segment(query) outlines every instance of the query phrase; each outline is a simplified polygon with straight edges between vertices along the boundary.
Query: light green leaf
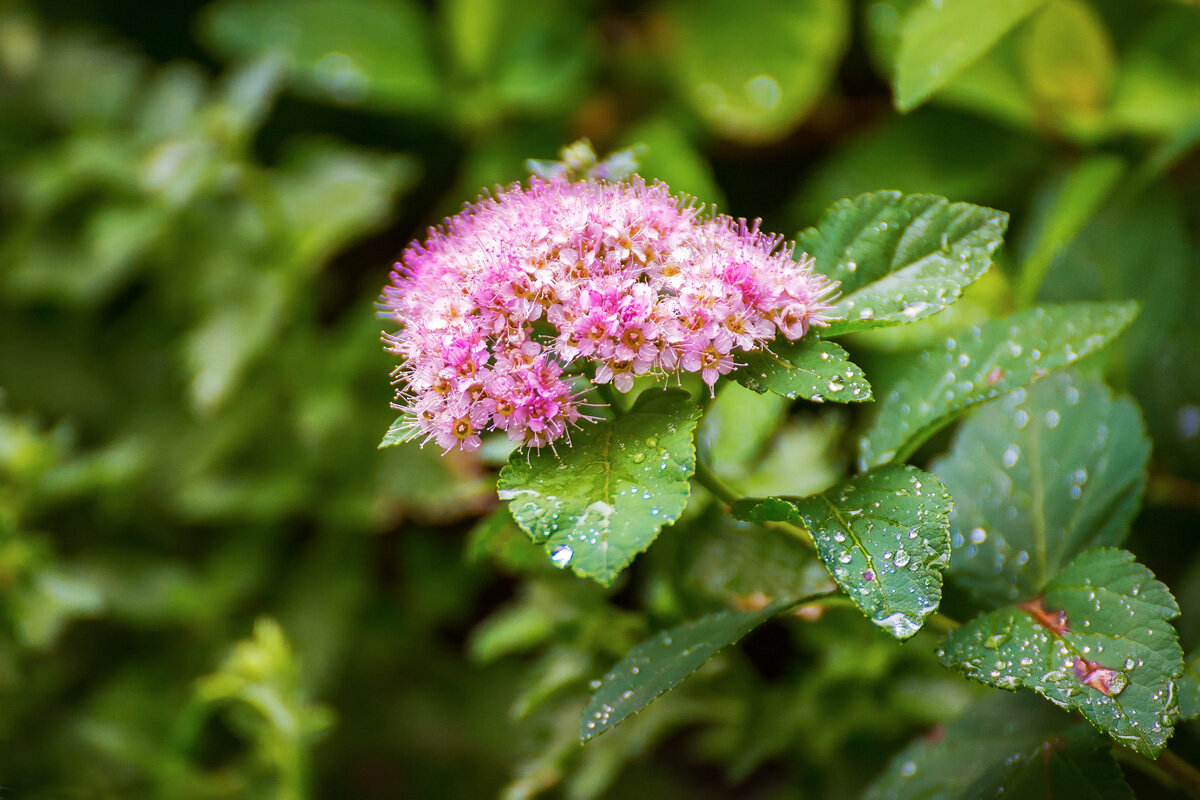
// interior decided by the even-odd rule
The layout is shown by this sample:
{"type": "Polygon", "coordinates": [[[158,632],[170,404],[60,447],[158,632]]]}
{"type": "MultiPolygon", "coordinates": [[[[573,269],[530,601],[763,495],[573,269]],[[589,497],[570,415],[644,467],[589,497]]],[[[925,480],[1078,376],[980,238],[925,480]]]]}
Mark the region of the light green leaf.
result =
{"type": "Polygon", "coordinates": [[[730,3],[723,0],[674,0],[662,7],[663,48],[668,67],[686,101],[720,134],[734,138],[755,141],[777,139],[799,122],[823,95],[849,39],[850,7],[844,0],[794,0],[788,3],[759,0],[730,3]]]}
{"type": "Polygon", "coordinates": [[[968,408],[1031,383],[1050,371],[1070,364],[1106,345],[1136,317],[1137,307],[1135,303],[1077,303],[1028,309],[963,332],[959,337],[947,339],[942,347],[921,353],[906,375],[900,379],[879,404],[874,421],[860,440],[860,467],[865,469],[908,457],[926,439],[968,408]]]}
{"type": "Polygon", "coordinates": [[[377,448],[381,449],[405,443],[418,437],[419,431],[412,423],[412,419],[407,415],[401,415],[394,420],[377,448]]]}
{"type": "Polygon", "coordinates": [[[1039,106],[1052,108],[1073,117],[1079,114],[1081,122],[1090,118],[1093,125],[1100,122],[1100,115],[1104,112],[1116,72],[1116,59],[1111,39],[1101,17],[1092,4],[1078,0],[1054,0],[1032,18],[1022,54],[1027,79],[1039,106]]]}
{"type": "Polygon", "coordinates": [[[733,516],[755,522],[782,521],[803,524],[810,531],[818,553],[838,584],[872,622],[902,640],[916,634],[926,617],[935,611],[941,598],[942,571],[950,563],[949,524],[951,497],[936,477],[912,467],[895,466],[859,475],[821,494],[806,498],[777,497],[741,500],[732,506],[733,516]]]}
{"type": "Polygon", "coordinates": [[[586,707],[580,726],[580,738],[584,742],[609,730],[681,682],[723,648],[735,643],[752,630],[793,603],[788,600],[781,600],[760,609],[742,612],[724,611],[708,615],[662,632],[635,647],[605,676],[586,707]]]}
{"type": "Polygon", "coordinates": [[[204,26],[207,37],[224,56],[244,59],[275,55],[284,56],[295,83],[302,89],[344,103],[366,103],[388,109],[433,109],[439,100],[440,90],[430,47],[429,23],[419,5],[403,0],[223,0],[205,10],[204,26]]]}
{"type": "Polygon", "coordinates": [[[930,97],[966,67],[989,50],[1009,30],[1043,4],[1046,0],[926,0],[908,14],[903,23],[895,77],[895,104],[900,111],[909,111],[930,97]]]}
{"type": "Polygon", "coordinates": [[[898,754],[864,796],[864,800],[977,800],[984,797],[1015,797],[1024,800],[1068,798],[1075,800],[1132,800],[1133,795],[1105,740],[1087,725],[1057,711],[1039,699],[1026,695],[993,694],[983,699],[947,725],[937,740],[920,739],[898,754]]]}
{"type": "Polygon", "coordinates": [[[702,421],[697,438],[701,456],[719,476],[738,485],[760,467],[764,451],[771,444],[787,413],[788,400],[773,394],[757,394],[733,382],[721,382],[716,398],[702,421]]]}
{"type": "Polygon", "coordinates": [[[799,234],[799,247],[815,258],[818,271],[839,282],[840,294],[830,313],[835,319],[820,335],[829,337],[860,329],[908,323],[931,315],[956,302],[965,287],[974,281],[990,266],[993,252],[1001,244],[1008,220],[1007,213],[965,203],[954,203],[933,195],[905,195],[894,190],[866,194],[836,203],[822,218],[818,225],[799,234]]]}
{"type": "Polygon", "coordinates": [[[984,406],[962,425],[950,455],[931,466],[957,500],[951,527],[952,551],[950,574],[983,601],[997,605],[1033,595],[1079,553],[1097,546],[1115,546],[1124,542],[1144,489],[1150,446],[1138,408],[1127,396],[1115,399],[1099,379],[1083,380],[1064,372],[984,406]]]}
{"type": "Polygon", "coordinates": [[[663,526],[674,521],[686,505],[690,491],[689,479],[695,467],[694,429],[698,421],[698,410],[686,392],[675,390],[648,390],[640,396],[630,412],[615,419],[587,426],[572,435],[572,444],[534,453],[517,451],[500,474],[498,485],[500,499],[507,500],[518,524],[537,542],[543,543],[556,566],[569,566],[577,574],[607,585],[641,552],[649,546],[663,526]]]}
{"type": "Polygon", "coordinates": [[[1183,673],[1183,659],[1176,632],[1168,622],[1179,614],[1178,606],[1166,587],[1126,551],[1099,547],[1080,556],[1048,584],[1040,597],[979,616],[947,637],[937,651],[943,664],[983,683],[1009,690],[1029,688],[1066,709],[1079,710],[1090,722],[1122,744],[1152,758],[1162,750],[1174,727],[1174,679],[1183,673]]]}
{"type": "Polygon", "coordinates": [[[1200,647],[1196,647],[1190,654],[1186,661],[1183,674],[1176,687],[1179,698],[1179,706],[1181,718],[1186,719],[1195,719],[1200,717],[1200,647]]]}
{"type": "Polygon", "coordinates": [[[735,379],[745,387],[760,393],[769,391],[787,398],[799,397],[817,402],[864,402],[871,399],[871,387],[860,367],[853,363],[844,349],[835,343],[813,339],[805,339],[797,342],[775,341],[771,351],[757,351],[737,356],[746,363],[734,373],[735,379]]]}

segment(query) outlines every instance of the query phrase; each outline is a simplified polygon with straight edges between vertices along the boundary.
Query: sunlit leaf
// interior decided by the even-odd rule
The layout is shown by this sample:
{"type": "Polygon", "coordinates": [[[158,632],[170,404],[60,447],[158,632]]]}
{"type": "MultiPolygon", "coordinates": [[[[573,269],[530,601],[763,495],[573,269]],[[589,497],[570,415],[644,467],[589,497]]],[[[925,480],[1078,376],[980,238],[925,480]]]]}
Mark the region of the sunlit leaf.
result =
{"type": "Polygon", "coordinates": [[[925,0],[908,13],[902,23],[901,40],[896,62],[895,88],[896,106],[902,111],[908,111],[921,103],[943,86],[964,68],[988,51],[1006,32],[1043,4],[1046,0],[925,0]]]}
{"type": "Polygon", "coordinates": [[[1134,303],[1079,303],[1070,305],[1041,307],[1018,312],[1005,318],[993,320],[947,340],[942,347],[924,352],[878,404],[875,419],[860,440],[860,466],[864,469],[907,457],[926,439],[966,409],[1037,380],[1051,370],[1066,366],[1106,345],[1135,318],[1137,307],[1134,303]]]}
{"type": "Polygon", "coordinates": [[[1168,622],[1180,613],[1172,594],[1126,551],[1099,547],[1080,556],[1046,585],[1041,595],[1028,601],[981,615],[948,636],[938,649],[942,663],[986,684],[1009,690],[1031,689],[1064,708],[1079,710],[1091,723],[1127,747],[1156,758],[1173,731],[1174,681],[1184,669],[1177,633],[1168,622]]]}
{"type": "Polygon", "coordinates": [[[819,555],[839,585],[871,621],[901,639],[914,635],[941,600],[942,572],[950,562],[949,520],[951,497],[935,476],[911,467],[888,467],[857,476],[819,495],[807,498],[776,497],[735,502],[731,513],[741,519],[758,522],[781,521],[803,524],[811,534],[819,555]]]}
{"type": "Polygon", "coordinates": [[[662,10],[664,54],[671,72],[684,97],[711,126],[728,137],[751,140],[778,139],[807,114],[824,92],[849,39],[850,6],[842,0],[798,0],[783,4],[765,0],[748,0],[735,4],[717,0],[672,0],[662,10]]]}

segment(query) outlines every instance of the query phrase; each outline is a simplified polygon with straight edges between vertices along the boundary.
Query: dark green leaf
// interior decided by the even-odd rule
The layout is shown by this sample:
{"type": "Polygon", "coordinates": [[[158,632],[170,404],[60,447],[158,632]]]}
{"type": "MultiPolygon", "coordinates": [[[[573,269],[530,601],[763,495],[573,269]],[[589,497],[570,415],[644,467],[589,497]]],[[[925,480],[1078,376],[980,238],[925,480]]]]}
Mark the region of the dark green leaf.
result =
{"type": "Polygon", "coordinates": [[[756,522],[783,521],[803,524],[811,533],[819,555],[839,585],[873,623],[902,639],[912,636],[937,607],[941,597],[942,572],[948,564],[950,551],[948,515],[951,509],[951,498],[936,477],[912,467],[896,466],[865,473],[814,497],[749,499],[737,502],[731,512],[738,518],[756,522]]]}
{"type": "Polygon", "coordinates": [[[861,329],[902,324],[927,317],[956,302],[964,289],[987,269],[1008,225],[1007,213],[965,203],[954,203],[933,195],[906,195],[892,190],[862,195],[852,200],[841,200],[825,213],[818,225],[799,234],[799,247],[815,258],[818,271],[839,282],[840,294],[830,313],[835,319],[820,335],[827,337],[861,329]]]}
{"type": "Polygon", "coordinates": [[[988,51],[1006,32],[1043,4],[1046,0],[923,0],[904,20],[896,63],[895,86],[896,107],[902,111],[911,110],[937,91],[968,65],[988,51]]]}
{"type": "Polygon", "coordinates": [[[1174,679],[1183,672],[1182,652],[1175,629],[1167,622],[1180,614],[1178,606],[1166,587],[1126,551],[1099,547],[1080,556],[1047,585],[1041,597],[979,616],[947,637],[938,649],[942,663],[986,684],[1010,690],[1030,688],[1060,706],[1080,711],[1091,723],[1127,747],[1156,758],[1173,731],[1174,679]]]}
{"type": "Polygon", "coordinates": [[[507,500],[518,524],[536,541],[544,544],[554,563],[606,585],[655,539],[661,527],[674,521],[686,505],[690,491],[689,480],[695,466],[694,429],[698,420],[698,409],[685,391],[648,390],[639,397],[630,413],[612,420],[586,426],[572,435],[572,444],[531,454],[527,451],[516,451],[500,474],[498,488],[501,499],[507,500]]]}
{"type": "Polygon", "coordinates": [[[861,369],[851,361],[845,350],[835,343],[813,339],[806,339],[798,342],[777,342],[772,345],[772,352],[758,351],[738,356],[747,363],[733,374],[736,380],[744,386],[760,393],[769,391],[791,399],[799,397],[817,402],[863,402],[871,399],[871,388],[861,369]]]}
{"type": "Polygon", "coordinates": [[[1088,727],[1031,696],[995,694],[981,700],[945,728],[935,740],[919,740],[897,755],[864,796],[864,800],[912,800],[934,798],[941,800],[967,800],[1003,796],[1025,800],[1071,798],[1075,800],[1132,800],[1133,795],[1105,740],[1088,727]]]}
{"type": "Polygon", "coordinates": [[[1029,309],[963,332],[959,337],[947,339],[942,347],[922,353],[916,364],[879,403],[876,417],[860,441],[860,466],[864,469],[907,457],[925,440],[967,408],[1033,382],[1051,370],[1071,364],[1107,344],[1136,317],[1137,307],[1134,303],[1081,303],[1029,309]]]}
{"type": "Polygon", "coordinates": [[[1200,646],[1192,651],[1185,663],[1183,675],[1177,684],[1180,714],[1183,719],[1194,719],[1200,717],[1200,646]]]}
{"type": "Polygon", "coordinates": [[[970,417],[959,431],[951,454],[931,467],[957,500],[951,526],[952,555],[950,574],[984,601],[995,606],[1035,594],[1066,564],[1083,551],[1098,546],[1118,546],[1125,540],[1143,491],[1150,446],[1137,406],[1127,397],[1115,399],[1100,380],[1082,380],[1064,372],[988,404],[970,417]]]}
{"type": "Polygon", "coordinates": [[[756,610],[740,612],[726,611],[710,614],[663,632],[633,648],[604,678],[585,709],[579,736],[583,742],[607,731],[681,682],[720,650],[736,642],[752,630],[790,605],[792,601],[782,600],[756,610]]]}

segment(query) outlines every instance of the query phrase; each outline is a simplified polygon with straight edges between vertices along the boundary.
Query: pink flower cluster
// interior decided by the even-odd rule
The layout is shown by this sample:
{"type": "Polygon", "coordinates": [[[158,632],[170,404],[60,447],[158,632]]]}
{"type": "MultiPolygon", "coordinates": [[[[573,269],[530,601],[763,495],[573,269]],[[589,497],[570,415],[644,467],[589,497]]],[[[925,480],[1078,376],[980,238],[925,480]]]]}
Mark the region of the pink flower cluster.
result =
{"type": "Polygon", "coordinates": [[[583,366],[594,364],[592,380],[628,393],[638,375],[697,372],[710,387],[737,366],[736,353],[762,349],[779,333],[791,341],[803,336],[811,325],[821,325],[835,284],[813,272],[811,258],[794,259],[781,237],[762,234],[756,225],[722,215],[702,215],[694,203],[676,200],[661,182],[648,186],[639,178],[622,183],[533,179],[527,190],[518,185],[473,204],[405,252],[382,296],[385,312],[404,327],[398,334],[384,334],[385,346],[403,359],[393,376],[402,385],[394,405],[406,413],[410,433],[447,448],[478,449],[481,432],[496,428],[521,445],[538,447],[555,441],[582,417],[579,400],[587,388],[583,366]]]}

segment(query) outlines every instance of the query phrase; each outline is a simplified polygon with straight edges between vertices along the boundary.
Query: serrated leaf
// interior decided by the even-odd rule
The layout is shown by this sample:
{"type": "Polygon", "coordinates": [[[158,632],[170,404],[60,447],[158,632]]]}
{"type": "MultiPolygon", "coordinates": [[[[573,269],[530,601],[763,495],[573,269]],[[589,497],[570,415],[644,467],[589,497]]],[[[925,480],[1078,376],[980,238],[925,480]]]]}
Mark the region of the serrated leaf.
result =
{"type": "Polygon", "coordinates": [[[1033,308],[970,329],[918,357],[914,366],[879,403],[876,417],[860,441],[860,468],[865,469],[908,457],[925,440],[967,408],[1027,385],[1054,369],[1069,365],[1106,345],[1133,320],[1138,310],[1135,303],[1079,303],[1033,308]]]}
{"type": "Polygon", "coordinates": [[[957,301],[965,287],[977,279],[991,264],[993,251],[1001,244],[1008,221],[1007,213],[966,203],[953,203],[935,195],[905,195],[895,190],[867,194],[837,203],[825,213],[818,225],[799,234],[799,247],[815,258],[818,271],[839,282],[840,295],[829,314],[835,319],[820,335],[828,337],[862,329],[903,324],[930,316],[957,301]]]}
{"type": "Polygon", "coordinates": [[[654,540],[662,527],[674,521],[686,506],[690,491],[689,480],[696,465],[693,432],[699,417],[697,408],[685,391],[651,389],[641,395],[630,412],[615,419],[585,426],[573,435],[571,445],[558,445],[556,453],[545,447],[539,453],[515,452],[499,476],[498,489],[500,498],[508,501],[515,520],[535,542],[543,543],[553,562],[560,567],[570,566],[575,573],[607,585],[654,540]]]}
{"type": "Polygon", "coordinates": [[[1116,546],[1124,542],[1144,489],[1150,446],[1137,406],[1127,397],[1113,399],[1107,387],[1097,379],[1084,380],[1064,372],[984,406],[962,425],[950,455],[931,466],[957,500],[951,527],[952,558],[949,574],[983,601],[995,606],[1033,595],[1079,553],[1097,546],[1116,546]]]}
{"type": "Polygon", "coordinates": [[[923,0],[904,19],[895,70],[895,104],[900,111],[909,111],[940,89],[966,67],[985,53],[1007,32],[1028,15],[1044,4],[1046,0],[923,0]]]}
{"type": "Polygon", "coordinates": [[[776,342],[770,351],[757,351],[737,356],[746,363],[734,373],[735,379],[745,387],[760,393],[771,392],[789,398],[802,398],[818,402],[864,402],[871,399],[871,387],[860,367],[852,362],[845,350],[835,343],[813,339],[808,339],[797,342],[776,342]]]}
{"type": "Polygon", "coordinates": [[[662,632],[635,647],[605,676],[586,707],[580,726],[580,737],[583,742],[607,731],[681,682],[723,648],[735,643],[752,630],[794,602],[782,599],[761,609],[740,612],[724,611],[707,615],[662,632]]]}
{"type": "Polygon", "coordinates": [[[778,497],[740,500],[731,509],[736,518],[757,522],[782,521],[801,523],[810,531],[819,556],[843,590],[873,623],[903,640],[915,634],[941,601],[942,570],[948,565],[950,552],[949,531],[950,496],[936,477],[909,466],[886,467],[853,478],[821,494],[806,498],[778,497]]]}
{"type": "Polygon", "coordinates": [[[1200,646],[1191,652],[1185,663],[1183,674],[1177,685],[1180,714],[1182,719],[1195,719],[1200,717],[1200,646]]]}
{"type": "Polygon", "coordinates": [[[1153,758],[1164,748],[1173,728],[1174,679],[1183,672],[1182,652],[1175,629],[1167,622],[1180,614],[1178,606],[1166,587],[1126,551],[1099,547],[1080,556],[1048,584],[1039,598],[981,615],[946,637],[937,653],[942,662],[985,684],[1013,691],[1027,687],[1066,709],[1079,710],[1091,723],[1124,745],[1153,758]]]}
{"type": "Polygon", "coordinates": [[[864,796],[864,800],[916,800],[936,797],[940,800],[973,800],[1004,795],[1025,800],[1067,798],[1074,800],[1132,800],[1133,795],[1105,740],[1087,725],[1057,711],[1039,699],[1026,695],[993,694],[979,701],[946,726],[936,740],[920,739],[898,754],[864,796]]]}

